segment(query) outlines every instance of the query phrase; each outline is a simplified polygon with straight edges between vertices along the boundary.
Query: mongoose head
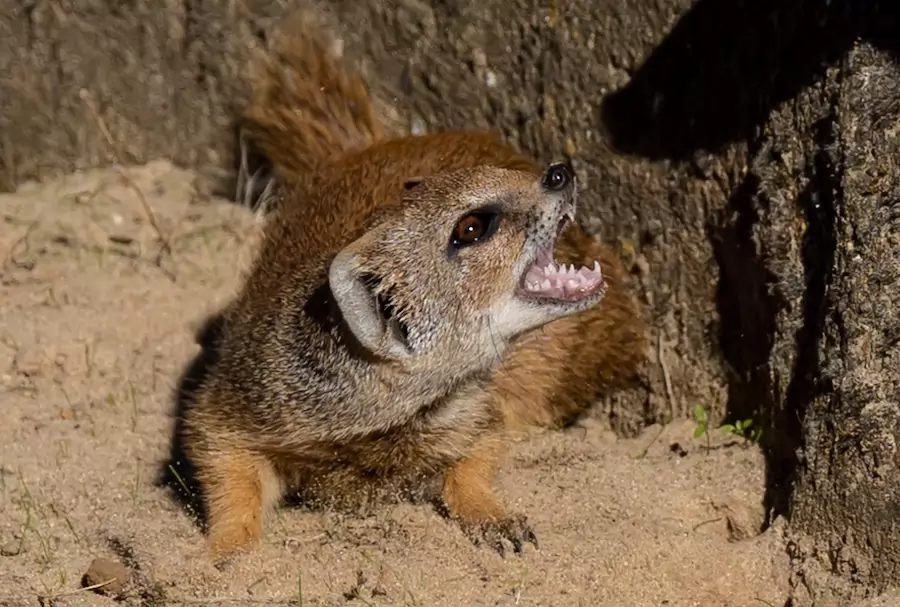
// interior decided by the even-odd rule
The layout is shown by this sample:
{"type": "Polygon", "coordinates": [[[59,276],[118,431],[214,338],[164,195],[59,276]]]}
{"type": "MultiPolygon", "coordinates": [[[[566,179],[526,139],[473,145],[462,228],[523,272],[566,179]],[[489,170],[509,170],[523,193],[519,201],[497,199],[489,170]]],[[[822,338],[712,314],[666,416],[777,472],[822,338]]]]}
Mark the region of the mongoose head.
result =
{"type": "Polygon", "coordinates": [[[448,365],[482,367],[496,361],[510,339],[541,325],[598,304],[607,290],[598,263],[578,268],[554,262],[554,242],[575,215],[577,186],[574,172],[569,164],[554,163],[542,175],[487,167],[458,170],[407,181],[404,200],[376,215],[364,235],[339,252],[330,267],[328,283],[349,329],[361,345],[377,355],[424,368],[432,361],[448,365]]]}

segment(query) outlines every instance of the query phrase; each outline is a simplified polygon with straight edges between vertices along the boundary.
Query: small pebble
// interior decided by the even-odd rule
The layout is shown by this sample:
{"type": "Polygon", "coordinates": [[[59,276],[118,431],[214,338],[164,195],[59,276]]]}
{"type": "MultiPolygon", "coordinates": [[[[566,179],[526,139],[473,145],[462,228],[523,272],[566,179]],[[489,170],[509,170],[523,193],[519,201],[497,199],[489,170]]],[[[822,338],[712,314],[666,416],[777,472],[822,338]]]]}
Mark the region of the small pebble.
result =
{"type": "Polygon", "coordinates": [[[7,542],[0,546],[0,555],[7,557],[16,556],[21,553],[22,543],[16,540],[12,540],[7,542]]]}
{"type": "Polygon", "coordinates": [[[98,557],[93,560],[82,579],[82,587],[88,587],[100,584],[104,585],[94,589],[95,592],[107,595],[117,595],[122,592],[129,579],[129,571],[123,564],[102,557],[98,557]]]}
{"type": "Polygon", "coordinates": [[[726,517],[728,536],[729,541],[735,542],[745,540],[754,537],[758,535],[762,526],[764,519],[764,512],[761,506],[755,507],[749,507],[735,499],[727,502],[722,509],[726,517]]]}

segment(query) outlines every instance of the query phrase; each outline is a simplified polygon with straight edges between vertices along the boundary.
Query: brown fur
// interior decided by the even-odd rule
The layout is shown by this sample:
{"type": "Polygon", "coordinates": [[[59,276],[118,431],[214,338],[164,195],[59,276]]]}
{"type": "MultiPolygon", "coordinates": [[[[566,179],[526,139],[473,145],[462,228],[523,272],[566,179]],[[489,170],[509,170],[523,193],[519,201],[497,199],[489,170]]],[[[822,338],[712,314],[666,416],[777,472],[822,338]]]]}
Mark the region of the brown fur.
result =
{"type": "Polygon", "coordinates": [[[278,205],[267,220],[264,242],[242,292],[225,313],[220,358],[186,415],[185,444],[204,489],[212,551],[217,560],[254,545],[262,535],[262,518],[287,488],[336,505],[417,490],[441,478],[440,496],[448,511],[474,539],[485,539],[499,548],[505,538],[518,549],[523,541],[537,542],[523,517],[509,514],[491,486],[509,431],[529,425],[555,425],[587,409],[601,392],[620,385],[634,375],[644,349],[644,327],[617,255],[572,224],[556,243],[558,261],[600,263],[609,286],[602,303],[495,345],[497,359],[488,361],[484,331],[465,325],[465,311],[453,317],[453,305],[478,312],[513,287],[503,283],[526,241],[526,222],[507,229],[498,243],[459,257],[475,276],[458,291],[448,291],[453,281],[429,255],[431,234],[443,236],[447,221],[483,192],[499,194],[524,214],[547,208],[536,165],[492,133],[444,133],[386,140],[360,77],[330,61],[316,37],[303,30],[281,41],[245,113],[246,133],[276,168],[278,205]],[[430,329],[412,336],[412,343],[439,343],[438,353],[398,363],[376,359],[346,338],[328,285],[327,264],[342,250],[381,278],[380,288],[400,310],[430,329]],[[384,235],[398,227],[408,236],[397,241],[384,235]],[[448,326],[427,323],[448,316],[457,319],[448,326]],[[424,182],[408,191],[405,182],[422,177],[424,182]]]}
{"type": "Polygon", "coordinates": [[[291,19],[291,24],[298,34],[278,38],[271,53],[263,57],[257,66],[259,72],[254,79],[251,99],[244,115],[245,134],[274,165],[277,170],[297,175],[308,175],[321,160],[364,149],[384,136],[383,128],[377,119],[364,82],[356,73],[345,69],[327,53],[321,39],[301,34],[322,26],[305,14],[300,14],[291,19]]]}

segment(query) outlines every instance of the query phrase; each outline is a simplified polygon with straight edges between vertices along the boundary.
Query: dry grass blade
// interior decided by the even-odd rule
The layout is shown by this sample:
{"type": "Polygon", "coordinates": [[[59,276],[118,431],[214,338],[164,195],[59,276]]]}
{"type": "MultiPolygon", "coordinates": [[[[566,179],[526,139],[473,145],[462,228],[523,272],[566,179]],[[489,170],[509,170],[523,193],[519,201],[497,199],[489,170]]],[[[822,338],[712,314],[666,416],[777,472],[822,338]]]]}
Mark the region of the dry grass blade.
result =
{"type": "MultiPolygon", "coordinates": [[[[49,595],[44,595],[38,596],[38,602],[42,605],[52,605],[54,600],[61,598],[99,589],[108,585],[115,581],[115,577],[114,578],[98,583],[68,591],[56,593],[49,595]]],[[[22,604],[27,604],[28,601],[21,599],[22,604]]],[[[2,599],[0,599],[0,604],[3,604],[2,599]]],[[[19,603],[11,603],[15,605],[19,603]]]]}

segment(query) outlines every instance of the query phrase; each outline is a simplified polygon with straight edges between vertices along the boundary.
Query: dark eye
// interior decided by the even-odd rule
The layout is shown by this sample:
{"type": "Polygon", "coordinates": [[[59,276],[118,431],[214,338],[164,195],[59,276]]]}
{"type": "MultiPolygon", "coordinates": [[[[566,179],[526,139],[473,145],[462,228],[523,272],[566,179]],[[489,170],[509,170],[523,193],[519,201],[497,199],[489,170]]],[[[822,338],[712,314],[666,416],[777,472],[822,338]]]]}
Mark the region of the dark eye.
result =
{"type": "Polygon", "coordinates": [[[494,234],[499,224],[500,212],[490,209],[483,209],[465,215],[458,221],[451,236],[451,245],[458,249],[489,239],[494,234]]]}
{"type": "Polygon", "coordinates": [[[554,163],[548,168],[542,180],[543,187],[551,191],[560,191],[568,187],[572,181],[574,173],[572,167],[567,163],[554,163]]]}

